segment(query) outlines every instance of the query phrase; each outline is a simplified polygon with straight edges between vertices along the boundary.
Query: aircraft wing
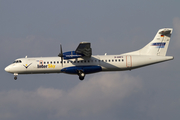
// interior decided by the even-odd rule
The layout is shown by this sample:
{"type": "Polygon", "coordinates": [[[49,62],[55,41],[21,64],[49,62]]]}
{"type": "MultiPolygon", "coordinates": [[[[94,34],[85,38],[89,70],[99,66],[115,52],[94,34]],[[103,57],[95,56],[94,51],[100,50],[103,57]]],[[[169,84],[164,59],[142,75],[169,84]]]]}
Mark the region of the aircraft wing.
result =
{"type": "Polygon", "coordinates": [[[91,57],[92,54],[91,43],[87,42],[81,42],[75,51],[77,54],[82,54],[82,55],[87,57],[91,57]]]}

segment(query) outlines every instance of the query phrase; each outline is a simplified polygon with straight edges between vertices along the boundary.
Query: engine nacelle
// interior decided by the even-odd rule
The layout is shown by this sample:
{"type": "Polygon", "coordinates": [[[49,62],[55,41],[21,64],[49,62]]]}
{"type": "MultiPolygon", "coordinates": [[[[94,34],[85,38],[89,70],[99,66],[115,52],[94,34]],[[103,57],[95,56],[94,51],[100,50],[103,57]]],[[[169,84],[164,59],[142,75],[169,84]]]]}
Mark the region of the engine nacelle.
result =
{"type": "Polygon", "coordinates": [[[69,52],[64,52],[63,54],[63,58],[66,59],[72,59],[79,58],[83,56],[82,54],[78,54],[74,51],[67,51],[69,52]]]}

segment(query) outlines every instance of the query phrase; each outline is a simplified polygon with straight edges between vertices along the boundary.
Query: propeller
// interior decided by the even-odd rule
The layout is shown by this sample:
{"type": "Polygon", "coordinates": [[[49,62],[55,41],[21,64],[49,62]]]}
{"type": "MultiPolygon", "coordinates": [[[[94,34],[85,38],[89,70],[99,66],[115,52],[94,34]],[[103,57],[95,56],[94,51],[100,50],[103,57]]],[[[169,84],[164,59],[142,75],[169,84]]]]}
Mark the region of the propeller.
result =
{"type": "Polygon", "coordinates": [[[60,43],[60,54],[59,52],[58,56],[61,57],[61,62],[63,67],[63,56],[62,45],[60,43]]]}

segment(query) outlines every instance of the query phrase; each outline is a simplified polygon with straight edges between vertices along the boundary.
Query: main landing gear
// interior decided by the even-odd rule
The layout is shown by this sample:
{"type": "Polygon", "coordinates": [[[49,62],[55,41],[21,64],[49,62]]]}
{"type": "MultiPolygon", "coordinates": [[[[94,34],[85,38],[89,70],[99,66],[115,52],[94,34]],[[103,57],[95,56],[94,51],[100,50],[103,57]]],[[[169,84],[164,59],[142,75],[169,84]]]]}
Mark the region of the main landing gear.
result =
{"type": "Polygon", "coordinates": [[[82,70],[78,70],[78,75],[80,80],[84,80],[85,74],[82,70]]]}
{"type": "Polygon", "coordinates": [[[14,73],[14,80],[17,80],[18,73],[14,73]]]}

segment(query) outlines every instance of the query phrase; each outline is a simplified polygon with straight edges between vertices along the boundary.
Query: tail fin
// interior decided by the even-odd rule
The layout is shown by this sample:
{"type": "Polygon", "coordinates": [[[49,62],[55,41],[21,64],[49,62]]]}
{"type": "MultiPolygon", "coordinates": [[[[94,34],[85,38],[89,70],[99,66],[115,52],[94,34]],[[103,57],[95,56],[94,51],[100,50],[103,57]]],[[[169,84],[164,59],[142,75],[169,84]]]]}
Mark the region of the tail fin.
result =
{"type": "Polygon", "coordinates": [[[162,28],[164,29],[160,29],[157,33],[153,40],[144,47],[141,49],[140,50],[128,53],[124,53],[126,54],[139,55],[146,55],[165,56],[169,45],[170,39],[173,29],[171,28],[162,28]]]}
{"type": "Polygon", "coordinates": [[[141,53],[139,54],[146,55],[154,55],[161,56],[165,56],[169,45],[170,39],[173,29],[171,28],[162,28],[164,29],[160,29],[157,33],[153,40],[139,51],[141,53]]]}

